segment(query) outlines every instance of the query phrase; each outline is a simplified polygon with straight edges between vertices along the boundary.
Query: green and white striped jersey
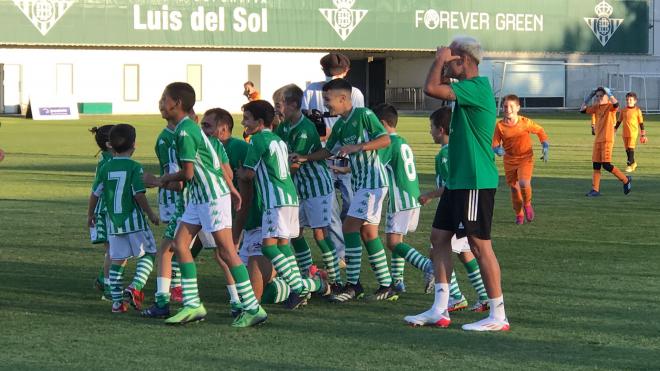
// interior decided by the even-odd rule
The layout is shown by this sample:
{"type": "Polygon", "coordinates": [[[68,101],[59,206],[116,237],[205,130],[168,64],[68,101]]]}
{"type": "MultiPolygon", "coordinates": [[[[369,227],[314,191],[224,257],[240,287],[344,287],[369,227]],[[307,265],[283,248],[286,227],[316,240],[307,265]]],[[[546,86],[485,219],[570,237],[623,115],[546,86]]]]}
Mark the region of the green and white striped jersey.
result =
{"type": "Polygon", "coordinates": [[[108,233],[112,235],[131,233],[148,229],[147,221],[141,209],[135,200],[134,195],[146,192],[143,180],[143,169],[140,164],[128,157],[115,157],[98,171],[92,190],[95,196],[103,199],[107,206],[108,233]]]}
{"type": "MultiPolygon", "coordinates": [[[[343,145],[365,143],[387,134],[384,128],[373,112],[366,108],[354,108],[347,119],[339,118],[333,127],[325,147],[333,154],[337,154],[340,149],[343,145]]],[[[351,178],[353,190],[382,188],[388,185],[384,169],[377,151],[360,151],[349,155],[349,163],[351,170],[352,178],[351,178]]]]}
{"type": "Polygon", "coordinates": [[[264,204],[264,208],[268,209],[286,206],[298,206],[298,196],[296,192],[296,188],[290,176],[287,147],[283,141],[269,129],[265,129],[251,137],[250,146],[243,166],[252,169],[256,172],[256,181],[259,187],[264,204]]]}
{"type": "Polygon", "coordinates": [[[391,144],[387,147],[380,150],[381,159],[387,173],[389,186],[388,194],[389,198],[388,207],[388,212],[391,213],[420,207],[418,200],[420,193],[413,152],[406,140],[395,133],[390,133],[391,144]]]}
{"type": "Polygon", "coordinates": [[[207,203],[229,193],[229,189],[224,179],[221,165],[222,153],[226,159],[226,154],[220,144],[221,154],[217,153],[210,141],[198,126],[190,119],[186,117],[177,125],[175,132],[175,149],[178,162],[181,168],[184,162],[189,162],[193,164],[194,168],[194,175],[191,181],[187,182],[185,186],[188,188],[188,194],[192,203],[197,204],[207,203]]]}
{"type": "MultiPolygon", "coordinates": [[[[173,147],[175,137],[174,130],[165,127],[157,139],[155,147],[155,152],[159,162],[160,167],[160,176],[167,174],[179,172],[179,167],[176,160],[176,156],[173,147]]],[[[159,188],[158,199],[159,207],[167,208],[175,205],[177,200],[181,197],[181,192],[174,191],[163,188],[159,188]]]]}
{"type": "Polygon", "coordinates": [[[446,187],[446,183],[449,175],[449,144],[441,146],[440,150],[436,156],[435,159],[436,185],[438,189],[446,187]]]}
{"type": "MultiPolygon", "coordinates": [[[[302,164],[298,170],[293,176],[293,181],[296,186],[298,194],[301,199],[307,199],[329,195],[333,190],[333,186],[332,179],[325,160],[320,161],[309,161],[302,164]]],[[[287,145],[289,153],[295,153],[307,155],[316,151],[322,147],[319,135],[314,124],[305,116],[301,114],[301,118],[294,125],[290,122],[284,122],[278,126],[279,131],[282,138],[287,145]]]]}
{"type": "MultiPolygon", "coordinates": [[[[110,151],[102,151],[98,162],[95,171],[95,179],[102,166],[109,162],[113,158],[110,151]]],[[[105,202],[100,197],[95,207],[94,214],[98,216],[100,215],[104,216],[106,212],[106,207],[105,202]]]]}

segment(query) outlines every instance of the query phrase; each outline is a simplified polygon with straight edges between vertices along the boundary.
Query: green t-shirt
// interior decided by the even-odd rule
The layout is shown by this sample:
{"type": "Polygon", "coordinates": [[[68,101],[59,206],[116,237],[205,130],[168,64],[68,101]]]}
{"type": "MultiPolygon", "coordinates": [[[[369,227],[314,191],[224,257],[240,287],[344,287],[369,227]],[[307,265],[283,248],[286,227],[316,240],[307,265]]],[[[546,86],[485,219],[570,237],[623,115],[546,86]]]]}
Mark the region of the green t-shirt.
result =
{"type": "MultiPolygon", "coordinates": [[[[173,145],[175,137],[174,130],[165,127],[157,139],[155,147],[155,152],[159,162],[160,176],[179,171],[178,165],[176,161],[175,151],[173,149],[173,145]]],[[[158,201],[160,207],[169,207],[176,204],[176,202],[181,196],[181,192],[170,190],[163,188],[159,188],[158,201]]]]}
{"type": "Polygon", "coordinates": [[[196,204],[207,203],[229,193],[229,189],[224,179],[221,164],[221,158],[226,158],[226,154],[223,149],[221,154],[217,153],[210,141],[197,125],[190,119],[186,117],[177,125],[175,132],[175,146],[176,156],[181,168],[184,162],[191,162],[194,166],[194,175],[191,181],[187,182],[188,194],[192,203],[196,204]]]}
{"type": "Polygon", "coordinates": [[[390,134],[391,144],[379,151],[381,159],[387,173],[389,186],[388,193],[388,212],[393,213],[420,207],[418,200],[420,193],[413,152],[406,140],[395,133],[390,134]]]}
{"type": "Polygon", "coordinates": [[[131,233],[148,229],[147,222],[141,209],[133,197],[138,193],[144,193],[146,189],[143,181],[143,168],[139,163],[127,157],[114,157],[111,161],[107,162],[97,173],[92,190],[95,196],[103,199],[107,207],[108,233],[113,235],[131,233]]]}
{"type": "Polygon", "coordinates": [[[496,108],[495,99],[488,78],[484,77],[477,77],[460,81],[451,85],[456,98],[456,103],[453,111],[450,128],[449,143],[452,149],[449,153],[449,176],[447,183],[447,189],[490,189],[497,188],[498,182],[498,175],[492,148],[492,141],[496,123],[496,108]]]}
{"type": "Polygon", "coordinates": [[[231,136],[224,144],[224,148],[228,158],[230,166],[234,174],[233,182],[236,187],[238,184],[238,180],[236,176],[236,173],[243,163],[245,159],[249,147],[248,143],[243,140],[237,139],[231,136]]]}
{"type": "Polygon", "coordinates": [[[249,149],[243,166],[251,169],[256,172],[256,181],[259,187],[264,204],[264,208],[268,209],[286,206],[298,206],[298,197],[295,186],[291,178],[289,168],[287,146],[281,138],[276,135],[269,129],[265,129],[251,137],[249,149]]]}
{"type": "MultiPolygon", "coordinates": [[[[337,154],[340,149],[343,145],[365,143],[387,134],[385,129],[372,111],[366,108],[354,108],[347,119],[340,117],[334,125],[325,147],[333,154],[337,154]]],[[[351,174],[352,187],[355,192],[361,189],[376,189],[388,186],[386,174],[377,151],[373,151],[360,151],[349,155],[349,165],[351,170],[351,174]]]]}
{"type": "MultiPolygon", "coordinates": [[[[110,151],[102,151],[98,162],[95,171],[95,178],[102,166],[109,162],[113,158],[110,151]]],[[[96,206],[94,211],[95,215],[104,217],[106,210],[105,201],[104,203],[103,198],[99,198],[96,206]]]]}
{"type": "MultiPolygon", "coordinates": [[[[301,199],[307,199],[329,195],[333,190],[333,186],[332,179],[325,160],[320,161],[308,161],[302,164],[298,170],[293,176],[293,181],[296,186],[298,194],[301,199]]],[[[300,120],[296,123],[285,122],[279,125],[277,129],[281,128],[282,138],[287,145],[289,153],[295,153],[307,155],[316,151],[322,148],[321,141],[315,126],[307,117],[302,114],[300,120]]]]}
{"type": "Polygon", "coordinates": [[[435,158],[435,165],[436,185],[438,189],[444,188],[446,185],[446,181],[449,175],[449,145],[445,145],[440,148],[438,153],[435,158]]]}

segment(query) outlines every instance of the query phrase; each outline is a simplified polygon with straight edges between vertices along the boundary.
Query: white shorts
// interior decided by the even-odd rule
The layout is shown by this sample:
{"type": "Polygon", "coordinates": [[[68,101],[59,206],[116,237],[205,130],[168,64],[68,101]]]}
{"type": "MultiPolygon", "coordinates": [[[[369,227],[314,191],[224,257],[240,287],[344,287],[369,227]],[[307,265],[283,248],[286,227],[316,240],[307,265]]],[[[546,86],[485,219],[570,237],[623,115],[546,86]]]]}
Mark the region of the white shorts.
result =
{"type": "Polygon", "coordinates": [[[299,223],[299,211],[298,206],[284,206],[279,208],[265,209],[262,218],[262,239],[269,238],[276,238],[289,239],[298,237],[300,228],[299,223]]]}
{"type": "Polygon", "coordinates": [[[469,252],[471,251],[467,236],[457,239],[455,234],[452,238],[451,242],[452,246],[452,251],[458,254],[462,253],[463,252],[469,252]]]}
{"type": "Polygon", "coordinates": [[[174,215],[176,210],[176,205],[174,204],[165,205],[159,204],[159,211],[160,221],[164,223],[169,223],[169,222],[174,215]]]}
{"type": "Polygon", "coordinates": [[[244,265],[248,264],[249,257],[254,256],[263,256],[262,249],[262,228],[256,228],[249,231],[244,231],[242,240],[239,252],[239,256],[244,265]]]}
{"type": "Polygon", "coordinates": [[[146,253],[155,254],[157,250],[157,248],[153,234],[151,230],[147,229],[147,230],[124,234],[112,235],[108,235],[109,245],[109,254],[111,259],[118,260],[134,257],[140,257],[146,253]]]}
{"type": "Polygon", "coordinates": [[[361,189],[355,192],[351,201],[347,215],[355,218],[364,220],[368,224],[379,225],[381,218],[382,206],[384,199],[387,194],[387,187],[372,189],[361,189]]]}
{"type": "Polygon", "coordinates": [[[299,212],[299,223],[301,227],[319,228],[328,227],[331,223],[333,203],[333,199],[335,196],[334,191],[325,196],[321,196],[304,200],[300,199],[299,212]]]}
{"type": "Polygon", "coordinates": [[[386,220],[386,233],[391,233],[405,235],[409,232],[415,232],[417,228],[420,214],[420,208],[414,208],[412,209],[404,210],[393,213],[387,213],[386,220]]]}
{"type": "Polygon", "coordinates": [[[218,199],[202,204],[196,204],[189,202],[182,217],[181,221],[190,224],[197,225],[201,225],[203,232],[213,232],[232,227],[231,204],[231,199],[229,195],[223,195],[218,199]]]}

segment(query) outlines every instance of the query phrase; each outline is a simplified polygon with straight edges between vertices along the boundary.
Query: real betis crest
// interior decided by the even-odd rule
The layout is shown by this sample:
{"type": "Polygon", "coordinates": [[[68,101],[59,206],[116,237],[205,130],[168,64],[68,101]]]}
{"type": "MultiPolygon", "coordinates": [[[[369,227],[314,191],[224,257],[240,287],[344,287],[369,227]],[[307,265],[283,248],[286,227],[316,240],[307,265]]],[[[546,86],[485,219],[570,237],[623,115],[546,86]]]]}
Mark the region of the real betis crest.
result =
{"type": "Polygon", "coordinates": [[[327,9],[323,8],[318,9],[344,42],[352,32],[366,15],[369,10],[357,9],[352,9],[353,6],[356,0],[332,0],[336,8],[334,9],[327,9]]]}
{"type": "Polygon", "coordinates": [[[621,24],[625,20],[621,19],[610,18],[613,12],[613,7],[604,0],[595,6],[595,12],[598,18],[583,18],[602,46],[606,45],[621,24]]]}
{"type": "Polygon", "coordinates": [[[59,20],[71,6],[74,2],[74,0],[13,0],[14,3],[40,32],[44,37],[59,20]]]}

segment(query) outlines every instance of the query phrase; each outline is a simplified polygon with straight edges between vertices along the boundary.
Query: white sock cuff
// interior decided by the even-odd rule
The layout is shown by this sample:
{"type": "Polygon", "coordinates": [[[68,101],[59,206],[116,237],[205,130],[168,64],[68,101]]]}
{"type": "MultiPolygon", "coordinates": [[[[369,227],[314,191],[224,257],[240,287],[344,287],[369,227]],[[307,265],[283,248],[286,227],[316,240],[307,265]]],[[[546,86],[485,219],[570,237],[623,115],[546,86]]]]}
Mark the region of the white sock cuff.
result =
{"type": "Polygon", "coordinates": [[[240,298],[237,291],[236,285],[235,284],[233,285],[226,285],[230,297],[230,301],[233,302],[240,302],[240,298]]]}
{"type": "Polygon", "coordinates": [[[157,293],[165,294],[170,292],[170,290],[171,278],[167,277],[157,277],[157,293]]]}

